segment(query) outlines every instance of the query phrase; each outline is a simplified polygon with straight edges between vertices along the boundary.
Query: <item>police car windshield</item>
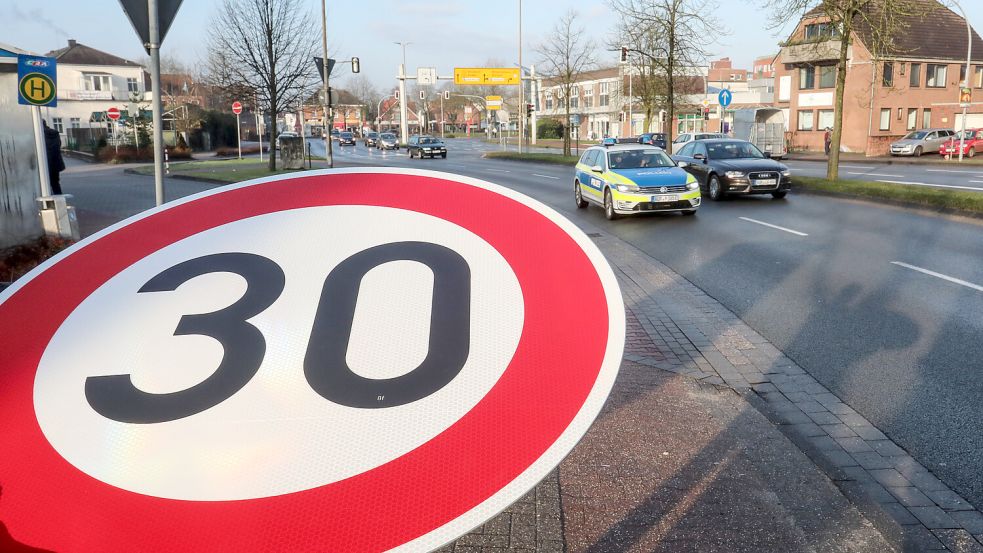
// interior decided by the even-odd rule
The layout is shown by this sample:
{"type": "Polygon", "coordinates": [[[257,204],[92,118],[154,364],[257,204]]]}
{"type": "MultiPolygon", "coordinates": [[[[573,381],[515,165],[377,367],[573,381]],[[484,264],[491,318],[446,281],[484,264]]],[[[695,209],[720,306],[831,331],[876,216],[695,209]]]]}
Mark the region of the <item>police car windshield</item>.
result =
{"type": "Polygon", "coordinates": [[[608,157],[609,166],[612,170],[621,169],[635,169],[657,167],[674,167],[675,163],[663,152],[646,150],[628,150],[630,151],[609,152],[608,157]]]}
{"type": "Polygon", "coordinates": [[[710,159],[742,159],[751,158],[758,159],[766,157],[753,144],[746,142],[708,142],[706,144],[710,159]]]}

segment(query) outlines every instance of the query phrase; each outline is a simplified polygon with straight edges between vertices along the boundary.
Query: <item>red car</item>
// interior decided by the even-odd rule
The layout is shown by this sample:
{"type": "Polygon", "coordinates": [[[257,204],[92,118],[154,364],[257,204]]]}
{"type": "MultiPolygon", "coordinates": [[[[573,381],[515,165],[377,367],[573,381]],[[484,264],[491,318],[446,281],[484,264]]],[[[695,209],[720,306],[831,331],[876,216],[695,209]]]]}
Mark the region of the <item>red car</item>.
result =
{"type": "MultiPolygon", "coordinates": [[[[974,157],[978,151],[983,152],[983,129],[966,129],[963,149],[963,155],[967,157],[974,157]]],[[[939,154],[943,156],[950,155],[955,156],[959,156],[960,138],[960,134],[958,133],[949,140],[940,145],[939,154]]]]}

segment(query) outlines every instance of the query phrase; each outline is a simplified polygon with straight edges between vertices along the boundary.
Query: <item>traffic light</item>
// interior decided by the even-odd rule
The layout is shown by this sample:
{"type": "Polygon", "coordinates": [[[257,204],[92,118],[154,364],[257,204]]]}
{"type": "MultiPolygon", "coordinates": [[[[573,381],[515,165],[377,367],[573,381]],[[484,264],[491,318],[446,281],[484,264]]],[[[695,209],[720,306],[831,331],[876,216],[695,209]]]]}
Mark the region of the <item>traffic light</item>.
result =
{"type": "Polygon", "coordinates": [[[532,114],[534,110],[534,105],[531,103],[527,103],[526,106],[526,113],[527,117],[531,117],[532,114]]]}
{"type": "Polygon", "coordinates": [[[625,113],[623,112],[619,112],[619,122],[624,122],[625,120],[625,113]]]}
{"type": "Polygon", "coordinates": [[[707,120],[707,122],[710,118],[710,112],[709,108],[704,108],[704,120],[707,120]]]}
{"type": "Polygon", "coordinates": [[[399,100],[400,98],[400,94],[398,89],[394,91],[394,99],[399,100]]]}
{"type": "Polygon", "coordinates": [[[356,74],[360,72],[360,62],[358,57],[352,57],[351,59],[352,71],[353,74],[356,74]]]}
{"type": "Polygon", "coordinates": [[[450,97],[451,95],[449,90],[445,90],[443,94],[444,100],[450,100],[450,97]]]}
{"type": "Polygon", "coordinates": [[[419,96],[420,100],[425,100],[426,96],[426,95],[425,91],[421,90],[419,92],[419,96]]]}
{"type": "Polygon", "coordinates": [[[621,47],[620,63],[625,64],[623,63],[627,63],[628,59],[628,48],[626,47],[621,47]]]}

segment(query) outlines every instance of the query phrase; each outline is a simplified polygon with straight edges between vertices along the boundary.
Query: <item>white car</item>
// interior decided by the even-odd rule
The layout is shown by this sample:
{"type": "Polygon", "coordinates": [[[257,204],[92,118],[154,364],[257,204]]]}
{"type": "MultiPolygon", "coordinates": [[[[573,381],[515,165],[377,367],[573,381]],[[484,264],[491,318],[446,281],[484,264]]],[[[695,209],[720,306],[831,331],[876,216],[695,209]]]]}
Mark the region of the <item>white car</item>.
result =
{"type": "Polygon", "coordinates": [[[672,149],[673,153],[678,152],[681,147],[688,143],[696,140],[711,139],[729,138],[728,136],[720,133],[714,133],[702,132],[700,133],[680,133],[673,141],[673,147],[672,149]]]}
{"type": "Polygon", "coordinates": [[[288,138],[293,138],[299,136],[296,132],[286,131],[278,134],[277,139],[276,149],[280,151],[281,143],[281,139],[288,138]]]}

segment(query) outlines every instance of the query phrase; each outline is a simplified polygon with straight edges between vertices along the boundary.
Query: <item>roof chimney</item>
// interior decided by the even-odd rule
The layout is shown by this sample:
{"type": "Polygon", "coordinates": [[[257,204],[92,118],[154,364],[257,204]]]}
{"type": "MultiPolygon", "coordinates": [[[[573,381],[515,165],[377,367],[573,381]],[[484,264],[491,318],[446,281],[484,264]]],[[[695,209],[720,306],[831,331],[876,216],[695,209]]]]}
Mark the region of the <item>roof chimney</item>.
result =
{"type": "Polygon", "coordinates": [[[74,47],[78,44],[77,43],[75,39],[69,39],[68,42],[69,48],[74,47]]]}

